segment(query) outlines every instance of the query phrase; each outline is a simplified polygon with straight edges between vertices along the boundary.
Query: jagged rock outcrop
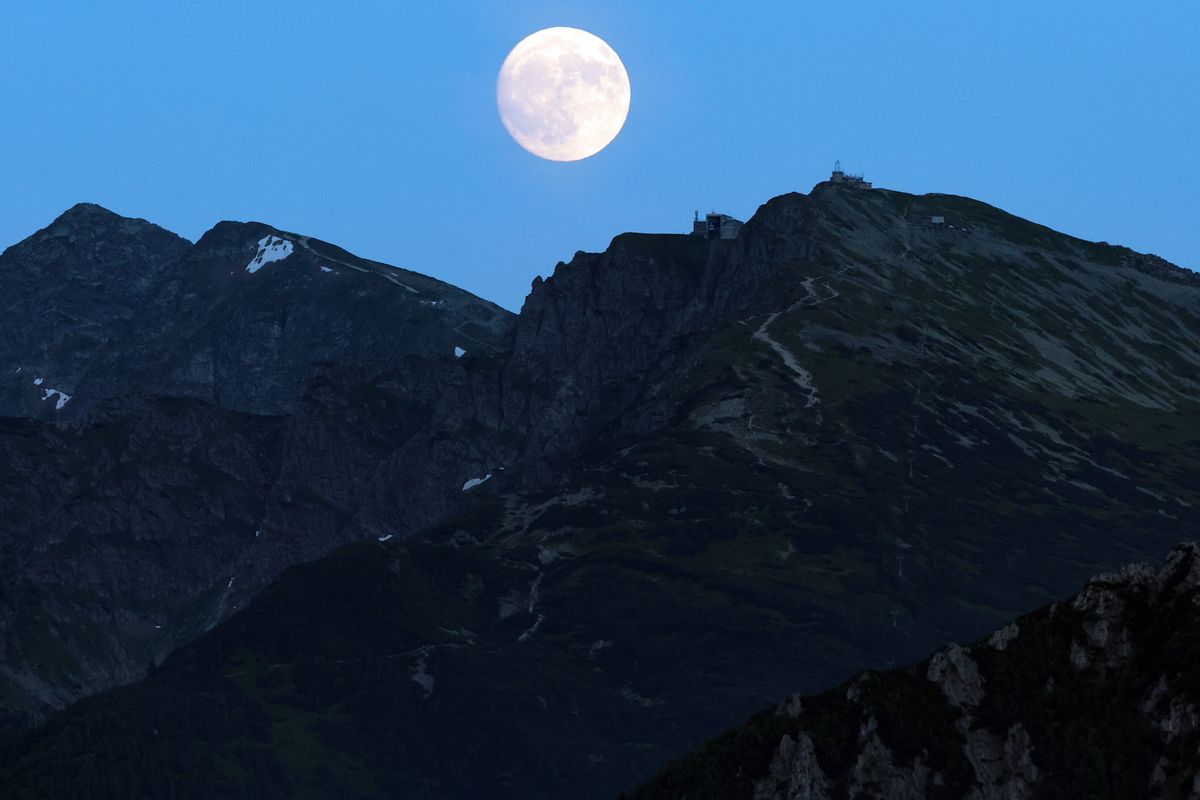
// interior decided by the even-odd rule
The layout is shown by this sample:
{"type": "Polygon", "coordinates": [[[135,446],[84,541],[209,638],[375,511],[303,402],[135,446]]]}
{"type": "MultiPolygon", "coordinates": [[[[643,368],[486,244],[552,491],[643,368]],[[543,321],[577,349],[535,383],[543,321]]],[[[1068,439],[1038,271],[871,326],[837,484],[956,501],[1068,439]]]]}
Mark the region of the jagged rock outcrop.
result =
{"type": "Polygon", "coordinates": [[[1016,800],[1070,796],[1194,798],[1200,776],[1200,664],[1192,653],[1200,628],[1200,546],[1189,542],[1176,547],[1160,570],[1142,563],[1094,577],[1072,600],[1040,609],[968,648],[950,645],[922,664],[889,673],[865,673],[845,688],[804,699],[801,713],[762,712],[743,729],[729,732],[631,795],[637,800],[753,796],[754,800],[927,797],[1016,800]],[[758,749],[778,741],[769,758],[730,745],[750,739],[758,749]],[[921,678],[938,688],[934,694],[920,688],[921,678]],[[914,716],[938,722],[921,724],[914,716]]]}
{"type": "Polygon", "coordinates": [[[754,800],[770,800],[781,797],[791,800],[829,800],[829,783],[817,760],[811,739],[801,732],[795,740],[788,734],[781,739],[776,755],[771,762],[769,776],[755,783],[754,800]]]}
{"type": "Polygon", "coordinates": [[[951,704],[965,711],[970,707],[978,705],[984,695],[983,683],[976,663],[965,650],[957,645],[952,644],[944,650],[940,651],[931,659],[926,677],[938,686],[951,704]]]}

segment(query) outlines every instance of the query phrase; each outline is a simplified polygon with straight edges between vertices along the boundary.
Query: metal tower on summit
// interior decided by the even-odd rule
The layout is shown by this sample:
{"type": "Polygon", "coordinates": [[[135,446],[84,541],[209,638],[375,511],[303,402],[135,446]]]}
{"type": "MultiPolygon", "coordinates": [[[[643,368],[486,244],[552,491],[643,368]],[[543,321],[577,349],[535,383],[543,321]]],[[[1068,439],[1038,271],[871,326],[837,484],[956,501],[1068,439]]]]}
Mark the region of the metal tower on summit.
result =
{"type": "Polygon", "coordinates": [[[848,174],[843,171],[840,160],[836,160],[830,180],[832,183],[845,184],[856,188],[869,189],[873,188],[871,183],[865,180],[861,173],[855,174],[848,174]]]}

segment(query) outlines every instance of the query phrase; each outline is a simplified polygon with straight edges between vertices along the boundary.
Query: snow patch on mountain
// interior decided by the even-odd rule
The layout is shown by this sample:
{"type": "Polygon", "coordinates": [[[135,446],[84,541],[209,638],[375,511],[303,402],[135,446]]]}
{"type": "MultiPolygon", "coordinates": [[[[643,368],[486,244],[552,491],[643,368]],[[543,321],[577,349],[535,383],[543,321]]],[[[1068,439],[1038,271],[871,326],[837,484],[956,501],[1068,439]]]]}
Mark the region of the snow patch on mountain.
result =
{"type": "Polygon", "coordinates": [[[257,254],[246,267],[246,271],[253,274],[267,264],[285,259],[291,255],[294,249],[292,241],[272,235],[259,240],[259,249],[257,254]]]}
{"type": "Polygon", "coordinates": [[[488,473],[481,478],[473,478],[468,480],[463,484],[462,489],[463,492],[468,491],[485,482],[492,477],[492,473],[488,473]]]}
{"type": "Polygon", "coordinates": [[[424,695],[427,699],[433,692],[435,684],[435,679],[428,671],[427,667],[428,657],[432,649],[431,647],[424,647],[419,650],[419,659],[414,667],[410,669],[409,676],[411,680],[419,685],[424,691],[424,695]]]}
{"type": "Polygon", "coordinates": [[[54,388],[48,388],[44,390],[43,402],[50,399],[55,395],[59,395],[56,403],[56,410],[60,410],[64,407],[66,403],[70,401],[72,396],[54,388]]]}

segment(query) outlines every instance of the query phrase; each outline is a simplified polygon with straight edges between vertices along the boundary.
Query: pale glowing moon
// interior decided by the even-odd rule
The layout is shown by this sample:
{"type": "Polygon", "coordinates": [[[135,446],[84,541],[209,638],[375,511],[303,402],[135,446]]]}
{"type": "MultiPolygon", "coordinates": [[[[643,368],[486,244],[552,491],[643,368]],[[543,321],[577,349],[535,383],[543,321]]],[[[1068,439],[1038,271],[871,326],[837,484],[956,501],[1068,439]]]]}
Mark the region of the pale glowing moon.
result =
{"type": "Polygon", "coordinates": [[[545,159],[557,161],[575,161],[590,157],[606,147],[622,129],[629,111],[631,92],[628,74],[616,52],[603,40],[586,31],[567,27],[553,27],[531,34],[516,45],[502,65],[497,86],[498,108],[504,125],[515,140],[526,150],[545,159]]]}

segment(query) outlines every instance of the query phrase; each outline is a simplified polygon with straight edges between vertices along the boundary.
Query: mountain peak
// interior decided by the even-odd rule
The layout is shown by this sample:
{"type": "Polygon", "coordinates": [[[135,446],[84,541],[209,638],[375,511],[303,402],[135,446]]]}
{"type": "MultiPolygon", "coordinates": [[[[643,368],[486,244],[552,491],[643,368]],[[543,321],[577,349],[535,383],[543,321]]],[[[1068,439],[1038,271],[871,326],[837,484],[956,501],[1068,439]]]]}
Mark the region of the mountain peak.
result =
{"type": "Polygon", "coordinates": [[[79,202],[68,209],[57,219],[61,221],[80,218],[94,217],[121,218],[120,215],[96,203],[84,202],[79,202]]]}
{"type": "Polygon", "coordinates": [[[152,224],[144,220],[125,217],[98,204],[87,202],[81,202],[72,206],[61,214],[48,226],[47,230],[90,228],[119,225],[126,222],[139,223],[146,225],[152,224]]]}
{"type": "Polygon", "coordinates": [[[101,237],[115,234],[124,237],[133,237],[149,235],[157,237],[167,236],[180,242],[187,242],[182,237],[142,218],[126,217],[95,203],[83,202],[74,205],[57,217],[51,224],[30,238],[40,237],[47,235],[52,238],[101,237]]]}
{"type": "Polygon", "coordinates": [[[178,255],[192,244],[187,239],[144,219],[125,217],[97,204],[83,202],[72,206],[53,220],[50,224],[1,252],[0,256],[11,257],[24,264],[25,269],[37,264],[43,265],[59,261],[67,254],[71,254],[68,260],[77,259],[82,255],[85,262],[99,257],[98,246],[107,251],[122,251],[129,261],[129,247],[141,251],[143,255],[154,253],[170,258],[178,255]]]}
{"type": "Polygon", "coordinates": [[[49,225],[14,245],[0,255],[14,258],[27,269],[33,266],[59,263],[59,267],[70,266],[80,262],[104,262],[108,266],[116,266],[115,262],[131,262],[137,260],[130,255],[135,251],[142,256],[161,256],[164,260],[175,257],[192,244],[184,238],[144,219],[125,217],[97,204],[84,202],[76,204],[54,219],[49,225]]]}

